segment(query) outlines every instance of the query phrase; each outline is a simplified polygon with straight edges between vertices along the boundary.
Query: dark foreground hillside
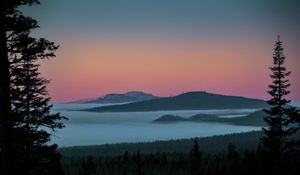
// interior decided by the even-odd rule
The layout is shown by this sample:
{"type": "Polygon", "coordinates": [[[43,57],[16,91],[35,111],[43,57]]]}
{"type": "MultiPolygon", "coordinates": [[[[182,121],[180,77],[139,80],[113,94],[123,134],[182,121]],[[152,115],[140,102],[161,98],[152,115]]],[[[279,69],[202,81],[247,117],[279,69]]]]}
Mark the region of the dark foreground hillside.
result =
{"type": "Polygon", "coordinates": [[[218,136],[196,139],[196,141],[192,139],[175,140],[146,143],[124,144],[104,145],[96,146],[80,147],[64,148],[60,150],[63,155],[62,164],[66,175],[159,175],[263,175],[295,175],[300,171],[299,160],[295,159],[293,161],[282,163],[275,162],[271,159],[267,159],[263,157],[263,153],[258,148],[259,137],[263,136],[261,132],[248,132],[250,133],[233,134],[222,136],[218,136]]]}

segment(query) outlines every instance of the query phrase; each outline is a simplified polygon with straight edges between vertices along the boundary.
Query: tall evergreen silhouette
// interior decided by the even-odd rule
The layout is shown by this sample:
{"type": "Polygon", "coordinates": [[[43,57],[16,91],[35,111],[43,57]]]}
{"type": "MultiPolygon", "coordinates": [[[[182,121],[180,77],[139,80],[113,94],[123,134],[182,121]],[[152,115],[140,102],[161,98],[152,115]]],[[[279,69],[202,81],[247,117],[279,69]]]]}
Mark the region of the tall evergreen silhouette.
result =
{"type": "Polygon", "coordinates": [[[8,32],[11,32],[12,25],[9,25],[8,19],[15,13],[15,7],[21,4],[21,2],[18,2],[6,0],[7,1],[1,1],[0,10],[0,157],[1,155],[0,164],[0,173],[4,175],[9,174],[10,167],[11,163],[11,158],[10,154],[12,153],[11,141],[12,137],[11,138],[12,130],[11,114],[10,91],[10,75],[9,70],[8,49],[8,45],[7,47],[8,41],[8,32]]]}
{"type": "Polygon", "coordinates": [[[278,40],[276,41],[273,56],[273,66],[269,68],[272,72],[271,77],[273,81],[269,86],[270,90],[267,92],[273,97],[267,101],[271,108],[264,110],[268,116],[264,118],[266,123],[267,123],[268,127],[263,129],[265,135],[262,139],[262,142],[264,149],[269,157],[273,160],[281,160],[295,153],[293,149],[297,146],[297,142],[290,137],[297,132],[299,128],[296,123],[297,119],[298,121],[299,112],[296,108],[289,105],[290,101],[286,97],[291,92],[287,89],[291,86],[290,85],[288,77],[291,73],[284,68],[285,58],[283,51],[282,43],[280,39],[278,35],[278,40]]]}
{"type": "Polygon", "coordinates": [[[96,173],[96,166],[94,160],[92,156],[88,156],[87,160],[83,160],[81,165],[81,169],[79,171],[79,175],[95,175],[96,173]]]}
{"type": "Polygon", "coordinates": [[[190,163],[191,173],[192,175],[201,174],[203,173],[202,162],[202,152],[200,152],[200,151],[197,138],[194,138],[193,142],[194,142],[193,146],[190,152],[190,163]]]}
{"type": "Polygon", "coordinates": [[[17,8],[22,5],[28,5],[39,4],[39,0],[5,0],[1,2],[0,17],[0,67],[0,106],[1,152],[1,174],[5,175],[10,174],[64,174],[59,164],[60,156],[56,149],[57,145],[49,145],[51,132],[64,126],[59,120],[66,119],[58,114],[50,114],[51,106],[49,103],[50,99],[48,96],[46,88],[48,81],[40,77],[38,60],[55,57],[54,51],[58,48],[54,43],[42,38],[38,39],[30,36],[32,30],[38,28],[37,21],[29,17],[23,16],[21,11],[17,8]]]}

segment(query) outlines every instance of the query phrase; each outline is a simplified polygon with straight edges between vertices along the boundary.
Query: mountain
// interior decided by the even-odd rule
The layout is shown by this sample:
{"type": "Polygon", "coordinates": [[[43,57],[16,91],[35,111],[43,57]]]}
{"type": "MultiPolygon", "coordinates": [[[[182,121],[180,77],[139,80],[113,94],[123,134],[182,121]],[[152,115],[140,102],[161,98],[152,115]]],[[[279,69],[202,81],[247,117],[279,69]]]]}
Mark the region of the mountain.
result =
{"type": "Polygon", "coordinates": [[[261,110],[254,112],[246,116],[240,117],[226,118],[222,118],[216,115],[206,114],[199,114],[186,118],[180,116],[168,115],[164,115],[154,120],[153,121],[153,122],[160,123],[183,122],[181,121],[198,122],[204,122],[223,123],[235,125],[250,126],[265,126],[266,124],[264,121],[264,117],[266,116],[265,112],[261,110]]]}
{"type": "Polygon", "coordinates": [[[141,91],[131,91],[123,94],[116,93],[112,94],[108,94],[102,97],[101,97],[94,99],[87,100],[77,101],[77,103],[100,103],[104,104],[111,103],[118,103],[135,102],[147,100],[150,100],[160,98],[158,97],[148,93],[145,93],[141,91]]]}
{"type": "Polygon", "coordinates": [[[204,122],[212,120],[219,118],[219,116],[211,114],[198,114],[193,116],[192,115],[189,119],[188,117],[188,121],[197,122],[204,122]]]}
{"type": "Polygon", "coordinates": [[[265,112],[263,110],[259,110],[245,116],[228,118],[223,118],[216,115],[206,116],[208,117],[203,116],[203,114],[198,114],[193,116],[188,119],[188,121],[199,122],[210,122],[221,123],[225,123],[233,125],[250,126],[265,126],[266,124],[264,121],[264,117],[266,116],[265,112]]]}
{"type": "Polygon", "coordinates": [[[126,104],[119,105],[98,107],[87,109],[84,111],[99,112],[126,112],[149,111],[174,110],[194,110],[215,109],[234,109],[253,108],[251,109],[259,108],[263,108],[267,107],[267,103],[265,101],[258,99],[244,98],[246,97],[230,96],[208,93],[206,92],[189,92],[177,96],[171,97],[166,97],[144,101],[137,102],[126,104]]]}
{"type": "Polygon", "coordinates": [[[198,114],[193,116],[189,118],[185,118],[180,116],[165,114],[167,115],[164,115],[154,120],[154,122],[161,123],[165,123],[176,122],[183,121],[200,122],[204,122],[208,120],[208,121],[212,119],[216,118],[219,116],[208,114],[198,114]]]}
{"type": "Polygon", "coordinates": [[[187,121],[187,119],[179,116],[171,115],[164,115],[154,120],[154,122],[162,123],[175,122],[183,121],[187,121]]]}
{"type": "Polygon", "coordinates": [[[264,111],[260,110],[255,112],[254,112],[244,117],[240,117],[226,118],[224,119],[223,117],[223,121],[227,123],[236,125],[251,126],[266,126],[266,124],[264,120],[264,116],[265,118],[267,114],[264,111]]]}

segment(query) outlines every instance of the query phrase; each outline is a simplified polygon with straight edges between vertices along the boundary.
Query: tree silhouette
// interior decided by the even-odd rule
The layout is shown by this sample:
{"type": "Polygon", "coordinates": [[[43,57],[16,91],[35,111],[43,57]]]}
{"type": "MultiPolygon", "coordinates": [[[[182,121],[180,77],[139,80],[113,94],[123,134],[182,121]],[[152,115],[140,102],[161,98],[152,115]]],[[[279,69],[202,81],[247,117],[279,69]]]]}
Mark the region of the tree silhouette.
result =
{"type": "Polygon", "coordinates": [[[88,156],[87,160],[83,160],[82,164],[81,165],[81,169],[79,171],[79,175],[92,175],[96,174],[96,166],[94,160],[92,156],[88,156]]]}
{"type": "Polygon", "coordinates": [[[39,27],[36,20],[23,16],[18,7],[22,5],[29,5],[38,4],[39,0],[5,0],[1,2],[0,17],[0,70],[0,106],[1,152],[1,171],[2,175],[11,174],[50,174],[55,170],[56,174],[62,174],[61,168],[53,166],[59,166],[60,155],[56,150],[57,146],[48,144],[51,135],[51,131],[64,127],[58,120],[66,119],[58,114],[51,114],[50,110],[52,106],[49,103],[50,99],[47,95],[46,85],[48,81],[40,77],[38,61],[42,59],[48,59],[55,56],[54,52],[58,47],[53,43],[43,38],[37,39],[30,36],[32,30],[39,27]]]}
{"type": "Polygon", "coordinates": [[[263,129],[265,135],[262,139],[262,143],[265,151],[268,156],[272,160],[281,160],[294,153],[293,149],[297,144],[297,142],[291,139],[291,136],[295,134],[299,128],[295,123],[298,118],[299,114],[297,109],[289,105],[290,101],[285,98],[291,92],[287,89],[290,85],[289,81],[287,78],[291,73],[284,68],[285,57],[283,54],[283,48],[279,36],[277,42],[276,40],[273,56],[273,66],[270,68],[272,72],[271,77],[273,81],[271,85],[269,85],[270,90],[267,92],[273,97],[267,101],[271,108],[264,110],[268,116],[264,118],[266,123],[267,123],[268,127],[263,129]]]}
{"type": "Polygon", "coordinates": [[[236,149],[234,144],[230,143],[228,146],[227,151],[227,158],[228,168],[231,169],[231,173],[229,174],[240,174],[237,171],[238,166],[239,168],[239,154],[236,149]]]}
{"type": "Polygon", "coordinates": [[[193,141],[194,143],[192,148],[190,152],[190,159],[191,169],[191,173],[192,175],[195,174],[195,175],[197,174],[201,174],[203,173],[202,164],[201,166],[202,162],[202,152],[200,152],[198,142],[196,137],[193,141]]]}

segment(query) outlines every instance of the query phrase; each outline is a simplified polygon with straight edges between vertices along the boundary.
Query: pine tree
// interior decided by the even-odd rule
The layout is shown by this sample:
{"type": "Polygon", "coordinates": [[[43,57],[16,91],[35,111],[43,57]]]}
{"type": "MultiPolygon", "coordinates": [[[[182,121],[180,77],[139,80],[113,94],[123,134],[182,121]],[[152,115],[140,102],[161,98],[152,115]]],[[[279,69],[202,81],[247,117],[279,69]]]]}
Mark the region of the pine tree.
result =
{"type": "Polygon", "coordinates": [[[194,143],[192,148],[190,152],[190,157],[192,161],[200,162],[199,161],[201,160],[202,154],[199,149],[199,147],[198,143],[197,138],[194,138],[193,143],[194,143]]]}
{"type": "Polygon", "coordinates": [[[1,170],[3,175],[12,174],[50,174],[54,171],[58,174],[63,174],[62,170],[59,166],[60,155],[56,150],[58,146],[49,144],[51,132],[64,126],[58,121],[65,118],[57,114],[50,114],[51,105],[49,105],[50,98],[48,96],[46,88],[48,81],[40,77],[38,60],[47,59],[54,57],[54,52],[58,47],[54,43],[42,38],[38,39],[31,37],[30,34],[33,29],[38,28],[37,21],[29,17],[25,17],[17,8],[22,5],[29,5],[38,4],[39,0],[4,0],[1,4],[0,19],[0,53],[1,66],[0,77],[0,97],[1,101],[0,106],[0,113],[1,145],[1,170]],[[8,97],[3,96],[7,93],[8,97]],[[6,88],[7,84],[9,88],[6,88]]]}
{"type": "Polygon", "coordinates": [[[200,152],[198,142],[196,137],[193,141],[194,143],[192,148],[190,152],[190,163],[191,165],[190,170],[192,175],[195,174],[195,175],[197,174],[201,174],[203,173],[202,162],[202,152],[200,152]]]}
{"type": "Polygon", "coordinates": [[[88,156],[87,161],[83,160],[82,164],[80,165],[82,166],[80,170],[79,171],[79,175],[92,175],[96,174],[96,166],[94,160],[92,156],[88,156]]]}
{"type": "Polygon", "coordinates": [[[299,128],[296,124],[296,120],[298,120],[299,112],[296,108],[289,105],[290,101],[285,98],[291,92],[287,89],[290,85],[289,81],[287,78],[291,73],[284,68],[285,58],[283,54],[283,49],[282,44],[278,35],[278,40],[276,41],[273,56],[273,66],[270,68],[272,72],[271,77],[273,81],[271,85],[269,85],[270,90],[267,92],[273,97],[267,101],[271,108],[264,110],[268,116],[264,118],[266,123],[267,123],[268,127],[263,129],[265,135],[262,139],[262,143],[265,151],[268,156],[271,160],[275,160],[279,161],[294,153],[294,149],[297,144],[298,143],[290,138],[297,132],[299,128]]]}
{"type": "Polygon", "coordinates": [[[23,167],[22,172],[38,171],[34,167],[39,167],[44,174],[48,171],[52,171],[52,168],[46,168],[50,164],[52,155],[49,152],[56,154],[56,146],[47,146],[47,143],[50,139],[51,133],[44,129],[45,128],[52,130],[63,127],[62,123],[56,122],[59,120],[64,118],[57,114],[51,114],[50,110],[52,106],[48,104],[50,99],[47,95],[46,85],[48,81],[40,77],[40,73],[38,71],[39,66],[36,62],[40,59],[54,57],[54,50],[58,49],[54,44],[44,39],[35,39],[25,35],[20,37],[18,44],[14,46],[14,50],[18,50],[19,54],[12,59],[11,70],[11,89],[12,109],[15,115],[14,130],[23,132],[17,132],[16,135],[18,142],[16,145],[21,152],[18,156],[23,156],[21,160],[26,160],[25,163],[20,163],[23,167]],[[40,160],[43,160],[43,164],[39,164],[40,160]],[[44,158],[40,156],[44,154],[44,158]]]}
{"type": "Polygon", "coordinates": [[[227,151],[227,166],[224,167],[226,167],[230,170],[229,173],[230,174],[240,174],[238,173],[239,161],[239,153],[236,149],[234,144],[230,143],[228,146],[227,151]]]}
{"type": "Polygon", "coordinates": [[[8,20],[15,12],[14,8],[19,4],[14,1],[5,0],[7,1],[1,1],[0,10],[0,157],[1,155],[0,162],[0,174],[5,175],[10,174],[8,171],[12,169],[10,165],[12,164],[12,157],[10,156],[13,151],[12,148],[12,129],[11,114],[10,91],[10,75],[9,71],[8,48],[7,46],[8,40],[7,34],[12,26],[10,26],[8,20]]]}

